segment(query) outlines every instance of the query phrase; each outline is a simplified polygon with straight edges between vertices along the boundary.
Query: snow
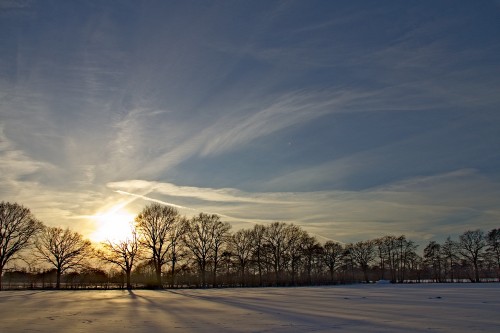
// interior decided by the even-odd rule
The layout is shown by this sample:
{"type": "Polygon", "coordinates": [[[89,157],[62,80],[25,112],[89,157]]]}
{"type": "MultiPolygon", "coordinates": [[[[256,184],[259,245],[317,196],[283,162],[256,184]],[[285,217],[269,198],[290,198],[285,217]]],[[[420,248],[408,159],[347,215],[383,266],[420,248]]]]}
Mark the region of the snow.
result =
{"type": "Polygon", "coordinates": [[[119,291],[0,291],[0,332],[129,332],[357,332],[417,332],[428,331],[451,332],[500,332],[500,283],[485,284],[426,284],[400,285],[382,284],[297,288],[202,289],[190,289],[155,291],[149,290],[119,291]]]}

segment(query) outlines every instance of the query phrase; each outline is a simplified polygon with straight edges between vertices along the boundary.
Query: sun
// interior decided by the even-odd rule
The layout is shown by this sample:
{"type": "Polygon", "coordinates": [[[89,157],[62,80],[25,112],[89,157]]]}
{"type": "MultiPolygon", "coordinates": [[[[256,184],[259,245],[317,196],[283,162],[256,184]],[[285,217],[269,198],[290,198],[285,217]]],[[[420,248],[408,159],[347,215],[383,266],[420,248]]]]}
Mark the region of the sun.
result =
{"type": "Polygon", "coordinates": [[[92,216],[92,218],[95,222],[95,231],[91,234],[90,238],[97,242],[101,242],[110,241],[114,242],[126,240],[126,239],[131,237],[132,231],[131,227],[135,217],[133,214],[123,209],[122,205],[118,205],[106,211],[92,216]]]}

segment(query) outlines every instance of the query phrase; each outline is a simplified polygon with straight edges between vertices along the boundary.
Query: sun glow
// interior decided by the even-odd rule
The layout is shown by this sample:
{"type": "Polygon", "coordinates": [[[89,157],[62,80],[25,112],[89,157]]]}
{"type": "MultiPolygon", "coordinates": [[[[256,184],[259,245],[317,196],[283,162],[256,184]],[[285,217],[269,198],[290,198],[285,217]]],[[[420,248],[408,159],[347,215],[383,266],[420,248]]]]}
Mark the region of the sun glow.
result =
{"type": "Polygon", "coordinates": [[[93,241],[100,242],[111,241],[115,242],[124,240],[131,237],[132,231],[131,227],[135,217],[134,215],[128,212],[119,205],[107,211],[92,216],[96,224],[96,228],[90,237],[93,241]]]}

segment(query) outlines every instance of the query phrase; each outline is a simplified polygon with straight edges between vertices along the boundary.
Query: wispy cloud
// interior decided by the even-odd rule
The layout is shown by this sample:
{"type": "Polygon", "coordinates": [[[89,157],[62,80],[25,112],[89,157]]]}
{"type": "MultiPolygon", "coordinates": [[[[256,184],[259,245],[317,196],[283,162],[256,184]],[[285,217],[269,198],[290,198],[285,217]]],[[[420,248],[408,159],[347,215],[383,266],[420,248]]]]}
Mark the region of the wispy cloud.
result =
{"type": "Polygon", "coordinates": [[[203,148],[201,152],[202,156],[219,154],[245,144],[255,139],[297,124],[302,124],[330,113],[337,112],[349,102],[361,97],[360,94],[350,91],[334,91],[313,92],[301,91],[291,93],[287,93],[279,97],[269,106],[261,110],[258,109],[243,118],[229,119],[222,118],[210,131],[212,134],[210,140],[203,148]]]}
{"type": "Polygon", "coordinates": [[[136,213],[145,201],[168,202],[189,214],[195,211],[218,212],[237,225],[278,220],[294,222],[334,239],[362,239],[389,232],[405,232],[424,240],[440,233],[455,232],[452,226],[491,225],[499,213],[492,200],[498,196],[498,154],[500,68],[498,62],[497,22],[490,5],[461,4],[448,9],[447,5],[401,4],[391,6],[330,3],[318,7],[305,2],[193,5],[187,2],[171,5],[156,4],[138,9],[136,2],[117,5],[71,2],[8,1],[0,3],[1,28],[7,32],[0,42],[0,191],[2,199],[19,201],[32,207],[47,223],[91,227],[91,222],[84,219],[121,202],[136,213]]]}
{"type": "MultiPolygon", "coordinates": [[[[162,154],[155,156],[145,165],[141,168],[139,175],[143,177],[154,177],[161,173],[193,156],[213,156],[239,149],[256,139],[263,137],[298,124],[303,124],[330,113],[341,111],[349,102],[360,98],[363,94],[343,90],[333,91],[327,90],[323,91],[298,91],[279,94],[267,102],[261,103],[253,102],[248,105],[226,105],[225,108],[235,108],[225,116],[219,117],[208,123],[192,136],[186,135],[167,134],[169,142],[178,142],[177,146],[172,147],[162,154]]],[[[200,125],[193,124],[183,128],[184,133],[193,133],[200,125]]]]}
{"type": "Polygon", "coordinates": [[[0,179],[4,182],[15,182],[20,180],[25,177],[32,175],[38,172],[48,172],[54,169],[55,167],[49,163],[36,160],[30,157],[23,151],[17,148],[6,136],[4,132],[4,126],[0,123],[0,179]]]}
{"type": "Polygon", "coordinates": [[[155,182],[140,180],[129,180],[131,181],[112,182],[107,184],[108,187],[115,190],[120,191],[119,189],[126,189],[131,192],[142,191],[146,193],[157,193],[163,195],[174,197],[181,197],[200,200],[203,201],[232,203],[277,203],[286,204],[286,201],[279,199],[279,196],[273,195],[275,196],[268,195],[263,198],[261,196],[230,188],[215,189],[211,188],[203,188],[187,186],[180,186],[170,183],[155,182]]]}
{"type": "Polygon", "coordinates": [[[419,241],[462,233],[463,229],[474,228],[477,223],[493,228],[495,219],[500,215],[495,199],[500,194],[498,184],[472,170],[466,169],[448,173],[422,177],[415,177],[380,187],[359,191],[284,192],[248,193],[231,189],[216,189],[176,186],[175,184],[141,181],[129,181],[107,184],[117,192],[121,188],[131,192],[119,192],[129,194],[143,190],[148,191],[148,202],[153,196],[159,202],[178,206],[191,208],[185,213],[191,215],[198,211],[208,211],[224,215],[228,221],[238,223],[238,227],[246,227],[245,223],[268,223],[274,221],[284,221],[298,224],[310,231],[332,239],[342,239],[346,241],[353,241],[386,234],[404,234],[419,241]]]}

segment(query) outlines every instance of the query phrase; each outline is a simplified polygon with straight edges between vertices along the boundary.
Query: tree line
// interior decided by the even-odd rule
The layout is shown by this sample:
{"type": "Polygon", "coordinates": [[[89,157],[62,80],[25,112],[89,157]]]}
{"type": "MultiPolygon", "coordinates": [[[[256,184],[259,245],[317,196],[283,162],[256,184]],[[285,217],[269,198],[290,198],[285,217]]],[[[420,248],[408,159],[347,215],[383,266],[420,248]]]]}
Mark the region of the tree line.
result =
{"type": "Polygon", "coordinates": [[[382,281],[397,283],[418,282],[500,281],[500,229],[494,229],[486,233],[479,229],[465,231],[456,241],[449,238],[442,244],[431,240],[424,248],[422,256],[417,253],[418,244],[404,236],[387,235],[374,239],[345,244],[333,241],[322,243],[299,226],[280,222],[257,224],[252,228],[232,232],[230,224],[222,221],[218,215],[201,213],[191,218],[182,217],[175,208],[155,203],[144,207],[131,226],[131,235],[126,239],[93,244],[79,233],[72,230],[46,226],[32,215],[29,209],[17,203],[0,202],[0,291],[5,280],[10,288],[122,288],[145,287],[149,288],[283,286],[311,285],[382,281]]]}

